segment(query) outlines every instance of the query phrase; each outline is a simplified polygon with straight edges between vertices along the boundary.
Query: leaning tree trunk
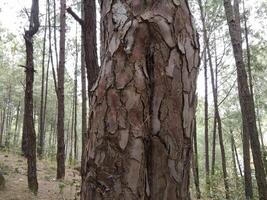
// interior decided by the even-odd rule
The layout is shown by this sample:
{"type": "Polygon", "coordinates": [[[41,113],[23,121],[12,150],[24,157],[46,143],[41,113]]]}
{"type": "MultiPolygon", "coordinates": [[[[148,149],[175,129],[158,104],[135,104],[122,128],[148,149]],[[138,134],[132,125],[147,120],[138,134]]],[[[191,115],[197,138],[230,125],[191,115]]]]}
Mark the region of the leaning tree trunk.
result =
{"type": "Polygon", "coordinates": [[[150,1],[145,3],[139,0],[131,1],[116,1],[106,0],[101,3],[102,27],[102,53],[103,57],[101,70],[96,83],[92,90],[92,97],[89,123],[88,140],[85,151],[83,169],[84,170],[81,197],[84,200],[92,199],[96,200],[103,199],[147,199],[160,200],[164,199],[181,200],[190,199],[189,189],[190,164],[192,149],[191,139],[194,127],[196,80],[199,62],[199,47],[197,35],[193,27],[187,1],[157,0],[150,1]]]}
{"type": "Polygon", "coordinates": [[[251,145],[252,152],[255,169],[255,173],[257,181],[259,193],[259,198],[262,200],[267,200],[267,187],[266,176],[263,163],[259,139],[257,130],[255,108],[253,98],[249,90],[249,88],[245,66],[243,58],[242,41],[240,22],[239,9],[238,1],[235,0],[234,10],[230,0],[224,0],[225,11],[229,28],[234,55],[236,64],[237,72],[238,86],[239,98],[242,115],[242,121],[245,132],[245,129],[248,133],[251,145]],[[235,13],[232,11],[235,10],[235,13]]]}
{"type": "Polygon", "coordinates": [[[28,175],[28,188],[34,192],[37,192],[38,188],[37,176],[36,167],[36,135],[34,127],[33,110],[33,91],[34,73],[33,50],[33,37],[37,32],[39,28],[39,4],[38,0],[32,0],[32,4],[29,30],[25,30],[24,38],[26,46],[26,64],[25,68],[26,76],[26,86],[25,91],[24,108],[23,135],[27,137],[26,144],[26,149],[24,149],[26,154],[28,165],[27,175],[28,175]]]}
{"type": "Polygon", "coordinates": [[[66,2],[65,0],[61,0],[60,3],[60,50],[59,57],[58,78],[57,94],[58,104],[58,109],[57,130],[57,179],[61,179],[65,177],[65,152],[64,131],[64,83],[65,61],[65,48],[66,16],[66,12],[65,14],[66,6],[66,2]]]}

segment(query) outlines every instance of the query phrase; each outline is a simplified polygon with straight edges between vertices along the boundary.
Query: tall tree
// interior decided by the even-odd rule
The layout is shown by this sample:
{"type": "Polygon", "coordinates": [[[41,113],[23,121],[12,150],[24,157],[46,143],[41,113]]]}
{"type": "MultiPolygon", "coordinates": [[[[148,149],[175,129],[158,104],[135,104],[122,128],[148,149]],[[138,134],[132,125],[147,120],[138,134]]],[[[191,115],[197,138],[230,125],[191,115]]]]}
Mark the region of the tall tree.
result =
{"type": "MultiPolygon", "coordinates": [[[[224,182],[226,199],[229,199],[229,191],[228,176],[226,166],[225,150],[223,140],[222,126],[218,102],[218,97],[216,85],[217,85],[216,81],[217,81],[214,74],[214,70],[212,60],[212,58],[209,39],[206,26],[205,15],[203,7],[202,2],[201,0],[198,0],[200,9],[201,17],[203,32],[204,42],[206,50],[208,50],[204,52],[207,53],[209,63],[211,79],[212,90],[213,94],[214,106],[215,113],[214,118],[214,126],[216,129],[216,121],[218,124],[218,132],[220,147],[221,151],[222,165],[223,174],[224,178],[224,182]]],[[[213,138],[215,139],[215,135],[213,138]]],[[[206,174],[209,175],[209,173],[206,174]]]]}
{"type": "Polygon", "coordinates": [[[29,22],[30,22],[29,29],[25,31],[24,36],[26,47],[26,64],[25,68],[26,76],[26,85],[25,92],[24,107],[23,136],[27,138],[26,140],[25,149],[23,149],[23,153],[26,155],[27,159],[28,167],[27,171],[28,179],[28,186],[31,191],[36,192],[38,191],[38,187],[36,167],[36,137],[34,125],[33,112],[33,90],[34,74],[33,49],[33,37],[37,32],[39,28],[39,0],[32,0],[32,4],[30,17],[29,22]]]}
{"type": "MultiPolygon", "coordinates": [[[[205,95],[205,104],[204,113],[205,117],[204,120],[205,132],[204,130],[205,138],[205,164],[206,182],[206,188],[209,194],[210,188],[210,176],[209,157],[209,140],[208,121],[208,84],[207,86],[208,81],[207,72],[208,72],[207,67],[207,42],[205,36],[204,37],[204,48],[203,52],[204,56],[204,64],[203,62],[204,69],[205,95]]],[[[208,33],[206,33],[205,19],[203,6],[202,4],[202,0],[198,0],[199,7],[200,9],[203,33],[204,35],[208,33]]]]}
{"type": "Polygon", "coordinates": [[[196,191],[196,195],[197,199],[201,199],[200,183],[199,178],[199,170],[198,157],[198,153],[197,136],[197,128],[196,119],[194,120],[194,124],[193,141],[193,149],[192,164],[194,179],[196,191]]]}
{"type": "Polygon", "coordinates": [[[78,147],[77,145],[78,141],[77,126],[77,86],[78,68],[78,45],[77,28],[77,22],[76,25],[76,30],[75,47],[75,62],[74,79],[74,156],[75,160],[78,160],[78,147]]]}
{"type": "Polygon", "coordinates": [[[64,85],[65,63],[65,45],[66,23],[66,12],[65,14],[66,6],[66,0],[60,0],[60,41],[59,58],[58,77],[57,97],[58,101],[58,108],[57,129],[57,179],[61,179],[65,177],[65,151],[64,130],[64,85]]]}
{"type": "Polygon", "coordinates": [[[234,56],[236,64],[237,72],[238,88],[240,105],[242,114],[242,121],[244,129],[248,132],[249,136],[255,169],[255,172],[258,186],[259,194],[260,199],[263,200],[267,199],[267,189],[266,176],[263,163],[259,139],[257,130],[256,121],[255,108],[253,98],[249,90],[249,86],[247,78],[247,73],[245,68],[245,64],[243,59],[242,40],[240,23],[239,4],[237,0],[234,1],[234,8],[230,0],[224,0],[224,7],[230,34],[234,56]]]}
{"type": "MultiPolygon", "coordinates": [[[[44,103],[45,77],[45,63],[46,45],[47,26],[47,19],[48,15],[47,10],[46,8],[45,21],[44,32],[43,43],[43,47],[42,52],[43,50],[42,57],[42,70],[41,87],[41,91],[40,108],[39,127],[39,142],[38,146],[37,151],[39,158],[42,158],[44,149],[45,138],[44,125],[45,125],[44,120],[44,103]]],[[[49,6],[48,4],[47,6],[49,6]]]]}
{"type": "MultiPolygon", "coordinates": [[[[82,30],[81,37],[81,79],[82,105],[82,148],[81,161],[81,165],[83,165],[83,156],[86,143],[87,139],[87,99],[87,93],[86,88],[87,90],[86,83],[86,65],[85,60],[84,41],[84,34],[82,30]]],[[[84,4],[83,0],[80,2],[82,3],[81,8],[81,19],[84,20],[84,4]]],[[[97,28],[95,27],[94,27],[92,28],[97,28]]],[[[96,48],[95,46],[94,48],[96,48]]],[[[96,57],[95,59],[97,59],[96,57]]]]}
{"type": "Polygon", "coordinates": [[[85,151],[85,161],[82,167],[84,171],[82,184],[81,199],[130,199],[160,199],[185,200],[190,198],[189,189],[190,164],[196,99],[195,95],[196,83],[199,61],[199,47],[197,35],[193,27],[187,1],[158,0],[148,1],[116,1],[106,0],[101,3],[102,27],[102,65],[96,86],[92,88],[92,97],[89,123],[88,140],[85,151]]]}

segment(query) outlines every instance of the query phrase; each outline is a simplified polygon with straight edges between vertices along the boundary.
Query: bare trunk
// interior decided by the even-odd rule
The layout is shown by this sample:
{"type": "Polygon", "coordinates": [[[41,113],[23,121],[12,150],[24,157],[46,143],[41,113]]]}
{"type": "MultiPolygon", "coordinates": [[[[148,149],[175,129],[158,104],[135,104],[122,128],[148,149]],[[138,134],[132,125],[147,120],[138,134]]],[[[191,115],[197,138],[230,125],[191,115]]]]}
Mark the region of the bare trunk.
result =
{"type": "Polygon", "coordinates": [[[66,21],[66,15],[65,17],[66,4],[65,0],[60,0],[60,48],[59,57],[58,78],[57,96],[58,100],[58,109],[57,130],[57,179],[63,179],[65,176],[65,152],[64,131],[64,85],[65,63],[65,43],[66,21]]]}
{"type": "MultiPolygon", "coordinates": [[[[86,83],[86,65],[85,60],[84,41],[84,34],[82,31],[81,38],[81,81],[82,99],[82,149],[81,162],[81,166],[83,166],[84,151],[87,139],[87,97],[86,88],[87,90],[86,83]]],[[[81,17],[83,21],[84,19],[84,1],[82,0],[81,13],[81,17]]]]}
{"type": "MultiPolygon", "coordinates": [[[[48,12],[46,8],[45,22],[44,33],[43,44],[42,67],[42,72],[41,89],[41,93],[40,108],[39,127],[39,144],[37,150],[37,151],[39,158],[42,158],[44,149],[45,136],[44,129],[44,95],[45,77],[45,61],[46,43],[47,24],[47,22],[48,12]]],[[[47,6],[49,6],[49,0],[46,2],[48,3],[47,6]]]]}
{"type": "Polygon", "coordinates": [[[39,28],[39,4],[38,0],[32,0],[32,4],[30,22],[29,30],[26,30],[24,36],[26,47],[26,64],[25,68],[26,76],[26,83],[24,104],[24,127],[23,131],[24,131],[23,135],[27,137],[25,149],[23,149],[26,154],[28,166],[27,174],[28,176],[28,186],[31,191],[36,192],[38,191],[38,187],[36,167],[36,137],[34,125],[33,108],[33,91],[34,73],[33,50],[33,37],[37,32],[39,28]]]}
{"type": "Polygon", "coordinates": [[[19,135],[18,130],[18,125],[20,113],[20,101],[17,107],[16,117],[15,128],[14,136],[13,141],[13,145],[16,146],[17,145],[18,135],[19,135]]]}
{"type": "Polygon", "coordinates": [[[75,62],[74,79],[74,159],[77,160],[78,160],[78,148],[77,143],[78,143],[77,126],[77,84],[78,66],[78,46],[77,29],[77,23],[76,26],[76,32],[75,49],[75,54],[76,58],[75,62]]]}
{"type": "Polygon", "coordinates": [[[3,136],[5,124],[6,116],[6,107],[4,107],[2,113],[1,124],[1,128],[0,132],[1,130],[0,135],[0,146],[3,146],[3,136]]]}
{"type": "Polygon", "coordinates": [[[101,9],[102,21],[102,48],[103,62],[97,82],[93,89],[89,123],[88,140],[85,151],[85,161],[82,167],[84,170],[81,196],[83,200],[92,199],[96,200],[101,199],[148,199],[159,200],[163,199],[182,200],[190,200],[189,189],[190,164],[192,148],[191,142],[193,134],[196,97],[195,92],[199,60],[199,48],[197,35],[192,25],[191,16],[188,6],[187,1],[182,0],[178,2],[169,0],[151,1],[144,3],[140,1],[133,1],[128,3],[120,0],[116,1],[102,1],[101,9]]]}
{"type": "Polygon", "coordinates": [[[233,10],[234,10],[230,0],[224,0],[224,5],[232,43],[234,55],[236,63],[237,72],[238,86],[239,97],[242,115],[242,119],[244,130],[247,130],[250,139],[253,158],[254,161],[255,171],[258,187],[259,192],[260,200],[267,200],[267,192],[266,187],[267,189],[266,176],[263,161],[261,155],[260,143],[259,140],[256,123],[255,107],[254,105],[253,98],[249,90],[249,87],[247,79],[247,75],[243,59],[242,42],[239,11],[239,6],[237,1],[235,1],[235,16],[233,10]]]}
{"type": "Polygon", "coordinates": [[[199,180],[199,170],[198,159],[198,155],[197,138],[197,133],[196,120],[195,118],[194,124],[195,124],[194,128],[193,137],[194,146],[193,147],[194,152],[193,153],[192,166],[193,170],[194,180],[196,191],[196,195],[197,199],[201,199],[200,183],[199,180]]]}

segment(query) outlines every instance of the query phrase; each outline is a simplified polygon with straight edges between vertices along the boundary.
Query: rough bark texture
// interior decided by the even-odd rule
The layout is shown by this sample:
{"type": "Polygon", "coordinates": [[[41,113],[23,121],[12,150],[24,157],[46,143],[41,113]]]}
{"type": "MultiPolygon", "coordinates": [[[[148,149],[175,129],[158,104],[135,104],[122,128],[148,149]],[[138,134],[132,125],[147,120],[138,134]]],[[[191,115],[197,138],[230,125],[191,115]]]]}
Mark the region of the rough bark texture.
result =
{"type": "Polygon", "coordinates": [[[115,199],[150,199],[157,200],[170,199],[189,200],[189,186],[190,164],[192,148],[191,140],[194,127],[195,104],[196,100],[195,96],[196,80],[199,62],[199,48],[197,35],[193,27],[187,1],[179,0],[139,1],[106,0],[101,2],[102,50],[102,66],[96,83],[92,90],[91,108],[89,123],[88,140],[85,150],[85,161],[82,167],[84,171],[81,196],[82,200],[115,199]]]}
{"type": "Polygon", "coordinates": [[[58,86],[57,90],[58,106],[58,110],[57,131],[57,143],[58,141],[57,150],[57,179],[61,179],[64,178],[65,174],[65,152],[64,131],[64,83],[65,61],[65,43],[66,21],[66,17],[65,12],[66,8],[66,4],[65,0],[61,0],[60,3],[60,48],[59,57],[58,78],[58,86]]]}
{"type": "Polygon", "coordinates": [[[267,190],[266,175],[264,170],[264,166],[261,154],[260,144],[257,130],[256,121],[255,108],[252,95],[249,90],[249,88],[245,66],[243,58],[242,44],[241,29],[240,24],[239,9],[237,1],[235,1],[235,9],[233,7],[230,0],[224,0],[224,6],[230,33],[233,50],[236,64],[237,72],[238,88],[240,105],[242,114],[242,121],[244,129],[248,131],[250,140],[255,169],[255,173],[257,181],[260,199],[265,200],[267,199],[267,190]],[[233,11],[235,10],[235,15],[233,11]]]}
{"type": "Polygon", "coordinates": [[[24,151],[24,155],[26,155],[27,159],[28,167],[27,171],[28,181],[28,188],[34,192],[38,192],[38,187],[36,167],[36,136],[34,127],[33,110],[33,91],[34,73],[33,50],[33,37],[37,32],[39,28],[39,4],[38,0],[32,0],[32,4],[29,30],[25,30],[24,38],[26,46],[26,64],[25,68],[26,76],[26,84],[24,102],[24,116],[23,135],[27,137],[24,151]]]}

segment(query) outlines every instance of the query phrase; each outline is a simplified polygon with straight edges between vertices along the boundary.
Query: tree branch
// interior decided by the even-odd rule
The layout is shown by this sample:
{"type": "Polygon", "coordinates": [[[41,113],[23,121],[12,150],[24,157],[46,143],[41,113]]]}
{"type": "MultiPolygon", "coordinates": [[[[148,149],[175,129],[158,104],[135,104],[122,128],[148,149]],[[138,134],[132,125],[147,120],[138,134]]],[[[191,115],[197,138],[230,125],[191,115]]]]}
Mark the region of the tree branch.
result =
{"type": "Polygon", "coordinates": [[[68,7],[67,10],[68,13],[82,26],[83,26],[84,22],[71,8],[72,7],[68,7]]]}

